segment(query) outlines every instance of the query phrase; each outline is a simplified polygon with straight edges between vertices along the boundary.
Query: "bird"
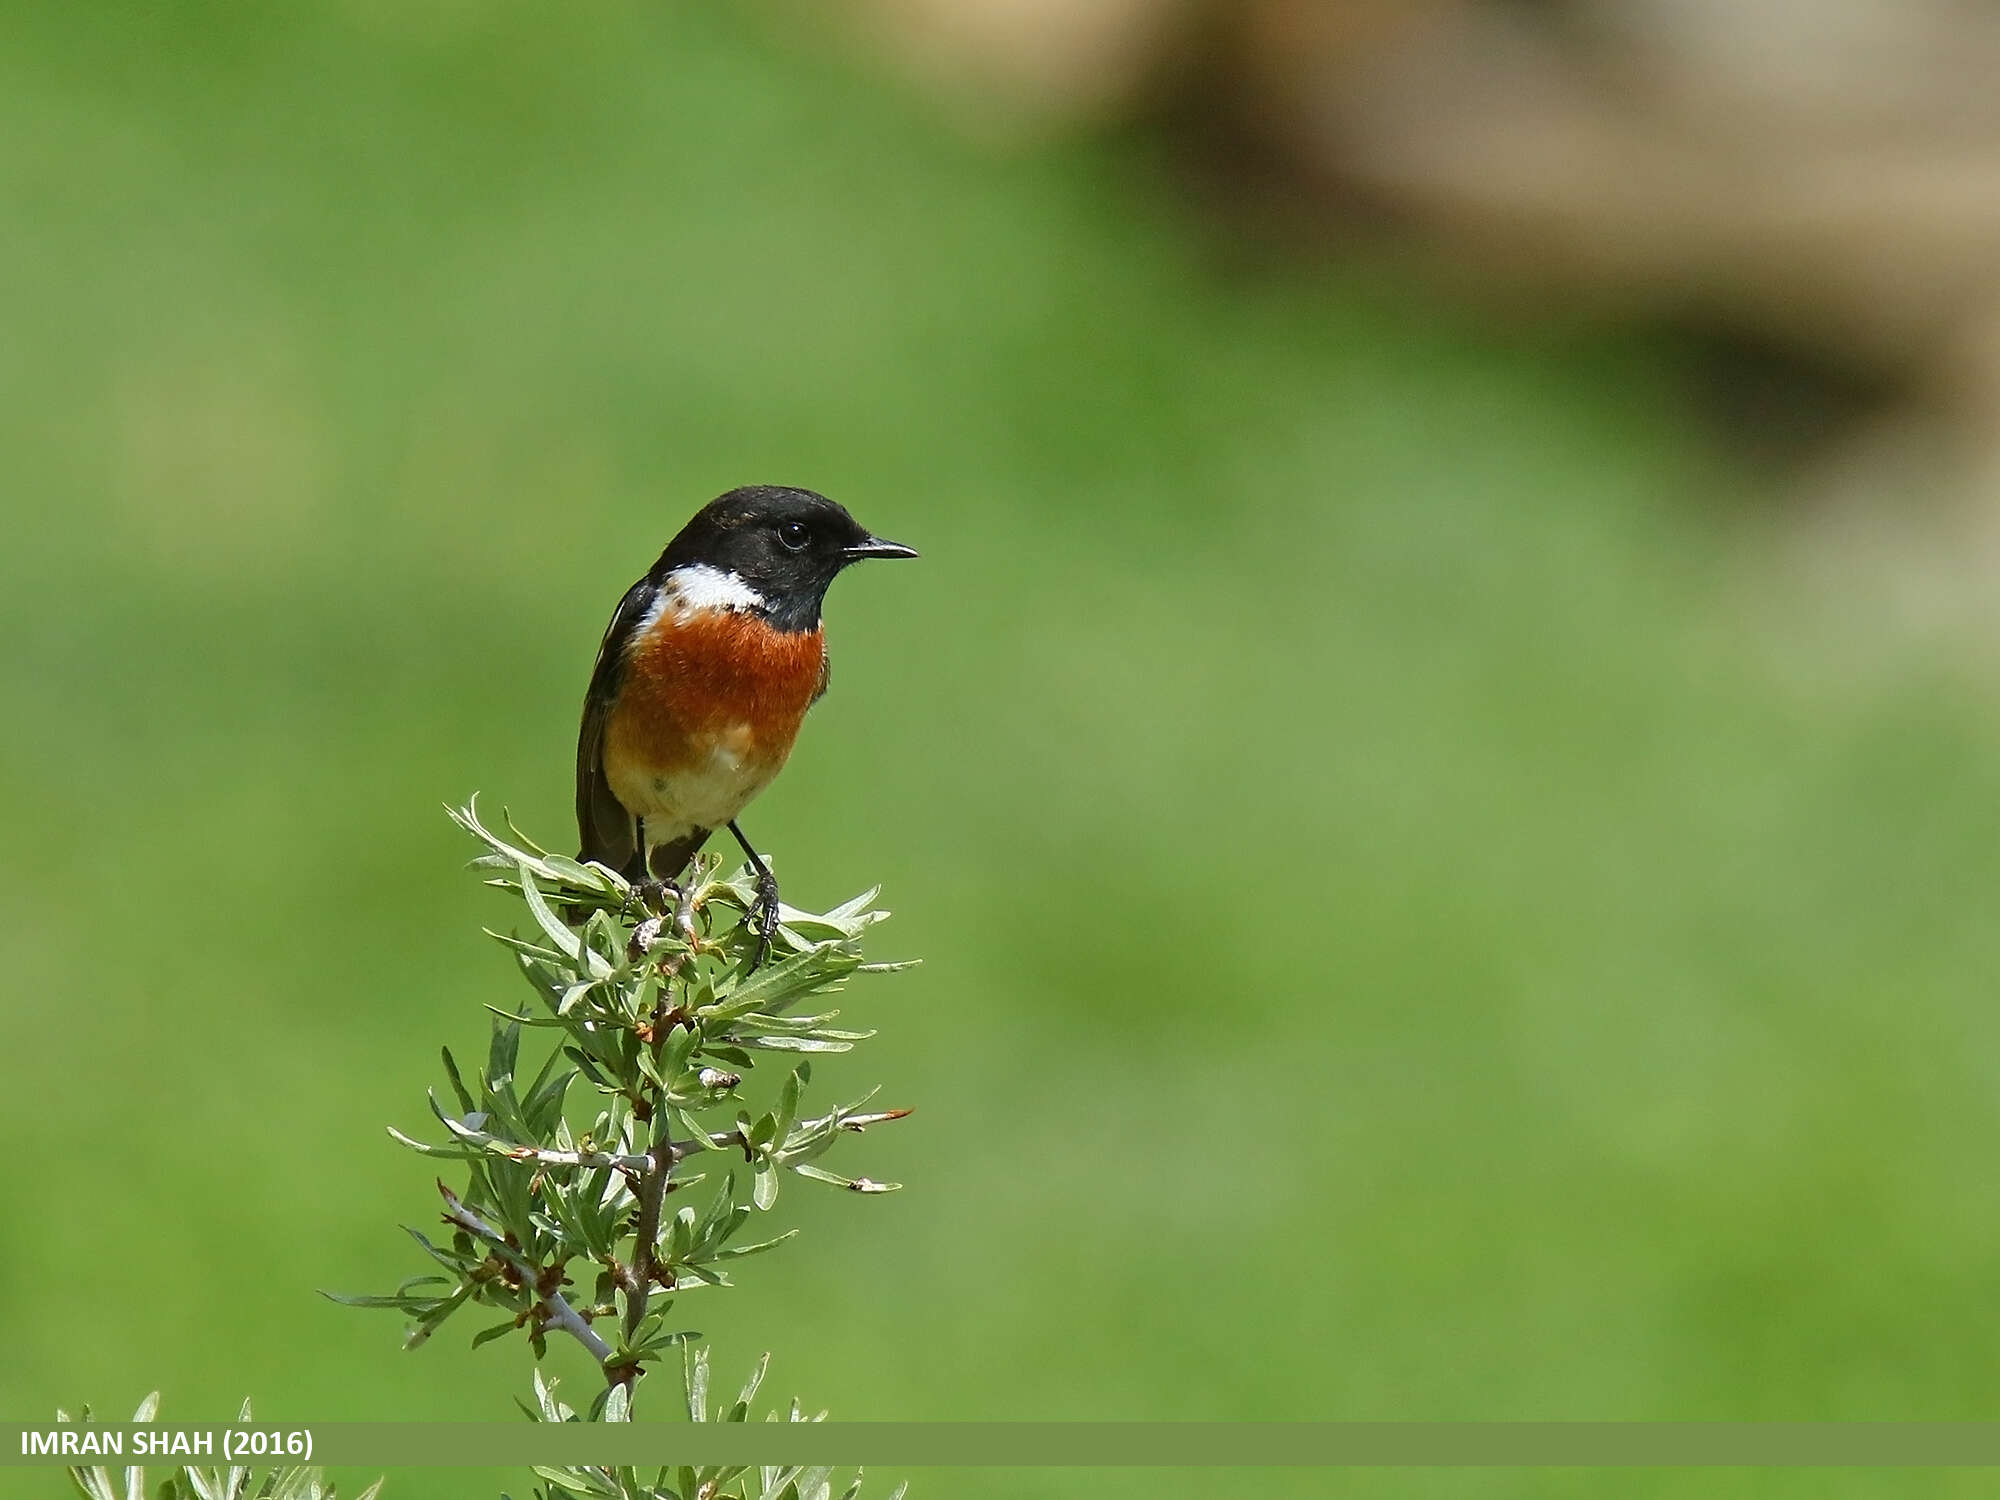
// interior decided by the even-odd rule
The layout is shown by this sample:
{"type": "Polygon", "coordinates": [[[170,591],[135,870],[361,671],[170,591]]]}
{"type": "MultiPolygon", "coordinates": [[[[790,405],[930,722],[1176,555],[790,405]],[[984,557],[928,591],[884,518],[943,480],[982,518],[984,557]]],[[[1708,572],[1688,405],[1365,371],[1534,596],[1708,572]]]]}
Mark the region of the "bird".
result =
{"type": "Polygon", "coordinates": [[[726,826],[742,848],[755,877],[756,965],[766,954],[778,920],[778,882],[737,823],[742,811],[784,768],[807,711],[826,691],[831,677],[821,614],[828,588],[841,571],[861,560],[915,558],[915,549],[873,534],[839,504],[814,490],[756,484],[730,490],[702,507],[670,541],[648,572],[626,591],[604,631],[583,703],[576,762],[576,807],[581,861],[600,863],[653,894],[674,882],[713,833],[726,826]]]}

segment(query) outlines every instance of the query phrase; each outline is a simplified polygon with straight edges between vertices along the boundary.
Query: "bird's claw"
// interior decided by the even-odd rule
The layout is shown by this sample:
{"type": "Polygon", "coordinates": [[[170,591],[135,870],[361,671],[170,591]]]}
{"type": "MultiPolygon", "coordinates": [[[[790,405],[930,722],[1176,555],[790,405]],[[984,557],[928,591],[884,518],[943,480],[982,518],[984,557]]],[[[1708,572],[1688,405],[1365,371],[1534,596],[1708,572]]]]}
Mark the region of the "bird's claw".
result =
{"type": "Polygon", "coordinates": [[[674,882],[650,878],[632,883],[620,911],[621,921],[629,916],[635,906],[648,914],[662,916],[669,914],[668,900],[679,903],[682,893],[674,882]]]}

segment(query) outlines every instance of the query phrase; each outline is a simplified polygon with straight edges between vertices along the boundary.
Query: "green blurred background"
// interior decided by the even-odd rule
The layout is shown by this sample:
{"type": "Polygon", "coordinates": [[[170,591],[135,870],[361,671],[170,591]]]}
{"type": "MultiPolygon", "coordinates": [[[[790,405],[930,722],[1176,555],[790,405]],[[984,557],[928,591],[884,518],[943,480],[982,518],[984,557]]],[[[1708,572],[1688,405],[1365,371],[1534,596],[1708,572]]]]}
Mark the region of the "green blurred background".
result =
{"type": "MultiPolygon", "coordinates": [[[[428,1171],[382,1133],[422,1125],[439,1043],[473,1049],[518,983],[478,927],[505,910],[469,876],[439,804],[477,790],[548,842],[565,842],[576,707],[605,615],[695,505],[741,481],[821,487],[925,560],[844,579],[829,604],[837,686],[749,825],[806,906],[885,885],[881,956],[923,955],[923,969],[856,989],[847,1013],[884,1032],[835,1082],[881,1081],[915,1119],[851,1144],[845,1164],[910,1186],[882,1201],[788,1192],[806,1239],[698,1310],[727,1377],[774,1348],[773,1387],[852,1418],[1982,1418],[1999,1368],[1995,966],[2000,731],[1984,677],[1941,650],[1853,667],[1849,626],[1766,606],[1779,580],[1750,473],[1707,437],[1674,342],[1583,333],[1524,339],[1439,303],[1392,262],[1244,256],[1134,135],[993,153],[827,47],[696,7],[348,4],[308,8],[73,6],[10,13],[0,64],[0,424],[8,460],[0,580],[5,959],[0,1409],[21,1420],[165,1389],[167,1416],[219,1418],[246,1393],[281,1420],[504,1418],[528,1374],[517,1347],[466,1348],[473,1323],[403,1355],[393,1319],[326,1305],[314,1288],[380,1289],[417,1267],[396,1225],[432,1215],[428,1171]]],[[[919,1494],[1880,1493],[1894,1476],[1517,1473],[1183,1475],[965,1472],[920,1475],[919,1494]]],[[[396,1500],[526,1491],[522,1475],[396,1474],[396,1500]]],[[[12,1470],[5,1493],[56,1494],[53,1474],[12,1470]]]]}

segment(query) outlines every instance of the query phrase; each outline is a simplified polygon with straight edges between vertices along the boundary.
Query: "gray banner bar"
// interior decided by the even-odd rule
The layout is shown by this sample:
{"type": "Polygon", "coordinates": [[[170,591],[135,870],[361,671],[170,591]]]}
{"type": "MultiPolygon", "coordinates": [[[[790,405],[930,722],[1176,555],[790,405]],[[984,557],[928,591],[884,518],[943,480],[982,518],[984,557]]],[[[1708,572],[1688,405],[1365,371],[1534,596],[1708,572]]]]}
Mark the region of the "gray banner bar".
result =
{"type": "Polygon", "coordinates": [[[532,1424],[263,1424],[247,1429],[225,1424],[0,1424],[0,1464],[207,1465],[227,1462],[459,1467],[543,1464],[859,1464],[875,1467],[1463,1467],[1786,1466],[1979,1467],[2000,1465],[2000,1423],[1302,1423],[1296,1424],[1116,1423],[532,1424]],[[116,1451],[80,1455],[47,1449],[65,1433],[119,1440],[116,1451]],[[249,1433],[256,1446],[245,1456],[229,1445],[249,1433]]]}

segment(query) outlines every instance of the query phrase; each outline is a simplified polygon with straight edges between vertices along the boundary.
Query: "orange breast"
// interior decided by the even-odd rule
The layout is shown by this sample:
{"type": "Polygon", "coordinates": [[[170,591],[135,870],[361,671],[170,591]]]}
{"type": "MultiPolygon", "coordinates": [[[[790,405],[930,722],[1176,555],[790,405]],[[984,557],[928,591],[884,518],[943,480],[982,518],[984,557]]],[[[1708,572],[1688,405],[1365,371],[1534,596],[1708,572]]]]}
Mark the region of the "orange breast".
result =
{"type": "Polygon", "coordinates": [[[822,631],[783,633],[749,612],[708,611],[681,618],[670,609],[628,647],[622,689],[606,728],[605,763],[615,780],[620,765],[655,775],[671,775],[703,764],[719,750],[768,781],[782,765],[821,682],[825,657],[822,631]]]}

